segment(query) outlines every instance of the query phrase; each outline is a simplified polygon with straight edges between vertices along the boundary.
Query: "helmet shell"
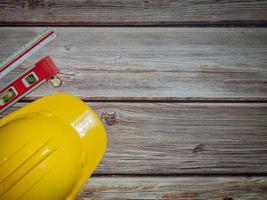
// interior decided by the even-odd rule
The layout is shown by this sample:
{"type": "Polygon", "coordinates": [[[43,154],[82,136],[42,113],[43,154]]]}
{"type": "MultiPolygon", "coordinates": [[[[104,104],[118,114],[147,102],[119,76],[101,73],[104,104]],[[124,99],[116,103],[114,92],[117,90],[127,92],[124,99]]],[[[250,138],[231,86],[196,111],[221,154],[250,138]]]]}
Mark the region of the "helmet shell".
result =
{"type": "Polygon", "coordinates": [[[95,113],[82,101],[70,95],[58,94],[42,98],[0,120],[0,200],[12,200],[16,199],[27,200],[32,200],[36,199],[41,200],[56,200],[73,199],[77,194],[84,183],[91,174],[103,156],[106,146],[106,136],[104,128],[101,122],[95,113]],[[61,103],[64,98],[65,103],[61,103]]]}

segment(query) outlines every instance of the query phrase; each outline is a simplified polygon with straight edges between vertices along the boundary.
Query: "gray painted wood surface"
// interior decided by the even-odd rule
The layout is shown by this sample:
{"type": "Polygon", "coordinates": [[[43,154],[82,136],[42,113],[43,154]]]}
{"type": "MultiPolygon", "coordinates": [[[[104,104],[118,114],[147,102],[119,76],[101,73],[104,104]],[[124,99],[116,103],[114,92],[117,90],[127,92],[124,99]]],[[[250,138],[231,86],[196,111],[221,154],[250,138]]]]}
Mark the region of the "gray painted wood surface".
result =
{"type": "MultiPolygon", "coordinates": [[[[45,55],[51,55],[61,70],[60,76],[64,83],[60,89],[54,89],[47,84],[24,99],[28,101],[56,92],[65,92],[74,94],[86,100],[103,120],[108,133],[109,143],[106,155],[92,178],[87,182],[77,200],[100,199],[164,199],[193,200],[205,199],[220,200],[266,200],[267,146],[267,28],[250,28],[249,26],[267,26],[267,0],[249,1],[210,0],[200,1],[156,1],[152,0],[136,1],[115,1],[103,0],[95,1],[37,0],[19,1],[1,0],[0,5],[0,25],[5,26],[23,25],[20,27],[0,27],[0,61],[29,39],[41,27],[29,28],[24,27],[29,25],[106,26],[120,25],[139,26],[160,26],[156,28],[95,28],[75,27],[55,28],[58,38],[28,61],[25,66],[32,64],[45,55]],[[163,26],[230,26],[245,26],[245,28],[163,28],[163,26]]],[[[7,79],[13,78],[24,69],[23,67],[10,75],[7,79]]],[[[24,105],[26,102],[18,104],[4,114],[24,105]]],[[[0,83],[1,88],[6,80],[0,83]]]]}
{"type": "Polygon", "coordinates": [[[266,177],[210,177],[143,177],[139,178],[133,177],[118,177],[94,177],[89,180],[76,200],[103,199],[103,200],[112,199],[120,200],[129,199],[159,199],[168,200],[172,199],[181,200],[197,200],[201,199],[210,200],[266,200],[267,192],[266,186],[267,182],[266,177]]]}
{"type": "MultiPolygon", "coordinates": [[[[246,28],[54,28],[59,37],[29,61],[31,64],[45,55],[51,55],[61,71],[61,77],[64,83],[59,89],[52,88],[47,85],[27,97],[33,99],[54,92],[65,92],[77,95],[86,100],[97,100],[101,99],[110,100],[235,100],[257,100],[267,100],[267,70],[266,66],[267,60],[267,28],[256,28],[252,29],[246,28]]],[[[6,50],[0,52],[0,58],[4,58],[12,52],[19,46],[32,37],[35,31],[40,31],[40,28],[0,28],[0,48],[6,50]]]]}
{"type": "MultiPolygon", "coordinates": [[[[99,114],[106,126],[108,137],[108,148],[103,160],[96,171],[96,174],[194,174],[226,173],[230,174],[249,173],[267,173],[267,104],[245,103],[91,103],[88,104],[99,114]],[[108,122],[102,117],[115,112],[115,120],[107,118],[108,122]]],[[[18,104],[15,106],[21,106],[24,104],[18,104]]]]}
{"type": "Polygon", "coordinates": [[[90,0],[86,1],[82,0],[71,1],[67,0],[51,0],[47,1],[43,0],[19,0],[15,1],[9,0],[2,0],[0,4],[0,24],[41,25],[87,25],[141,25],[197,25],[201,24],[205,25],[214,24],[218,24],[222,25],[229,24],[256,24],[254,25],[266,24],[267,18],[267,1],[263,0],[255,0],[257,1],[245,0],[241,1],[235,0],[225,0],[221,1],[213,0],[207,0],[203,1],[195,0],[186,1],[160,0],[118,0],[114,1],[108,0],[90,0]]]}

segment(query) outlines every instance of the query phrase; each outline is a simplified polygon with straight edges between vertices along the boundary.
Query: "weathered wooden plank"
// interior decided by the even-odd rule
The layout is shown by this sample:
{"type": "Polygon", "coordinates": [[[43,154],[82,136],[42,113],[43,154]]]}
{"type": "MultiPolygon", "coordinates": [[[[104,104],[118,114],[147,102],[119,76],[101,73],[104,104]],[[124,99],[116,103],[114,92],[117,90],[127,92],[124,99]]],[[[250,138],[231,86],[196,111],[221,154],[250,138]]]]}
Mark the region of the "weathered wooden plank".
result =
{"type": "MultiPolygon", "coordinates": [[[[153,100],[157,99],[164,100],[182,100],[186,99],[201,100],[267,100],[267,36],[267,29],[229,28],[55,28],[58,38],[29,61],[32,63],[43,55],[51,55],[61,70],[61,75],[64,85],[58,89],[52,89],[48,85],[31,94],[29,98],[35,98],[56,91],[72,93],[88,100],[97,99],[120,100],[124,99],[131,100],[153,100]]],[[[38,28],[0,28],[0,58],[4,58],[29,39],[38,28]]]]}
{"type": "Polygon", "coordinates": [[[38,0],[31,1],[21,0],[16,1],[8,0],[2,0],[0,3],[0,23],[12,25],[38,24],[47,25],[164,25],[168,24],[172,25],[205,24],[240,24],[248,22],[251,24],[264,24],[267,20],[267,1],[263,0],[252,1],[248,0],[241,1],[235,0],[227,0],[221,1],[211,0],[201,1],[195,0],[191,1],[151,0],[140,0],[136,1],[130,0],[118,0],[114,1],[108,0],[90,0],[86,1],[82,0],[71,1],[65,0],[48,0],[50,1],[38,0]]]}
{"type": "Polygon", "coordinates": [[[253,200],[266,200],[267,194],[267,177],[92,177],[84,186],[83,190],[75,200],[99,199],[103,200],[112,199],[120,200],[129,199],[158,199],[197,200],[232,200],[236,199],[253,200]]]}
{"type": "MultiPolygon", "coordinates": [[[[115,113],[115,121],[111,117],[107,122],[111,125],[106,125],[108,136],[108,148],[103,160],[96,172],[98,174],[187,174],[248,173],[267,173],[267,103],[262,103],[258,104],[254,103],[156,103],[88,103],[101,115],[106,117],[111,113],[115,113]]],[[[18,104],[15,106],[21,106],[24,104],[18,104]]]]}

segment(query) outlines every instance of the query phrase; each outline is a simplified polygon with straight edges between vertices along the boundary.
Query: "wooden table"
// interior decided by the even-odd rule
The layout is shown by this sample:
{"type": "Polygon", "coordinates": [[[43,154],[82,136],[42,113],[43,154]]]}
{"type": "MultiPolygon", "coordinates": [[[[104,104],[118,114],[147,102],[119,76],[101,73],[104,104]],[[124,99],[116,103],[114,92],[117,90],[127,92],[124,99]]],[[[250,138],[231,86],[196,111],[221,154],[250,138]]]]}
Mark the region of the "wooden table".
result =
{"type": "Polygon", "coordinates": [[[72,93],[84,99],[102,118],[107,130],[109,141],[108,148],[103,160],[92,177],[84,187],[77,200],[96,199],[170,199],[187,200],[192,199],[241,200],[267,200],[267,28],[267,1],[208,0],[204,1],[155,1],[151,0],[121,1],[102,0],[98,1],[36,0],[20,1],[2,0],[0,4],[0,56],[2,60],[32,37],[35,32],[42,30],[42,26],[53,26],[58,38],[28,61],[32,63],[44,55],[51,55],[61,70],[60,76],[63,81],[62,87],[55,89],[47,84],[31,94],[10,110],[15,109],[39,97],[56,92],[72,93]]]}

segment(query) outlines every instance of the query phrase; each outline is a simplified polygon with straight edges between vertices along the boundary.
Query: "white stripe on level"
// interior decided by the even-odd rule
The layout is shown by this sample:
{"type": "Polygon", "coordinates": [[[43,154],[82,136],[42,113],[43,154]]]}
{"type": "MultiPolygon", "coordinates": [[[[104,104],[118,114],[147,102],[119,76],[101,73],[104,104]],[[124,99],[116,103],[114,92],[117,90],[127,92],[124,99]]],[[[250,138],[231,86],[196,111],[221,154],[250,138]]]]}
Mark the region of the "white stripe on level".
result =
{"type": "Polygon", "coordinates": [[[39,34],[36,34],[30,41],[25,44],[11,55],[7,58],[1,62],[0,67],[0,69],[5,65],[12,61],[14,59],[12,58],[16,58],[19,55],[23,53],[24,51],[28,49],[28,47],[35,45],[33,44],[40,40],[40,38],[42,38],[50,32],[52,32],[48,30],[50,29],[48,29],[43,32],[39,34]]]}
{"type": "Polygon", "coordinates": [[[28,47],[34,45],[34,43],[36,43],[39,39],[43,37],[49,33],[49,30],[48,29],[39,34],[34,35],[34,37],[29,41],[21,47],[6,59],[1,62],[0,66],[3,67],[1,66],[5,65],[11,61],[13,61],[11,60],[17,56],[17,55],[22,54],[25,50],[26,48],[26,51],[28,47]]]}
{"type": "Polygon", "coordinates": [[[8,104],[0,110],[0,114],[1,113],[3,112],[11,106],[13,105],[18,101],[34,90],[39,87],[44,83],[47,81],[45,79],[43,80],[33,87],[21,95],[19,96],[13,101],[8,104]]]}
{"type": "Polygon", "coordinates": [[[51,41],[56,37],[56,34],[54,33],[49,36],[49,37],[42,41],[37,45],[35,47],[28,51],[28,50],[31,46],[35,45],[36,41],[37,41],[41,38],[45,37],[46,35],[51,33],[51,31],[48,31],[48,30],[43,33],[35,37],[31,41],[26,44],[12,55],[8,58],[2,62],[1,61],[0,67],[0,71],[1,69],[1,68],[10,62],[16,57],[25,52],[26,52],[24,55],[8,67],[2,71],[1,70],[0,73],[0,78],[4,77],[6,75],[16,68],[19,65],[32,55],[37,51],[43,47],[51,41]]]}

